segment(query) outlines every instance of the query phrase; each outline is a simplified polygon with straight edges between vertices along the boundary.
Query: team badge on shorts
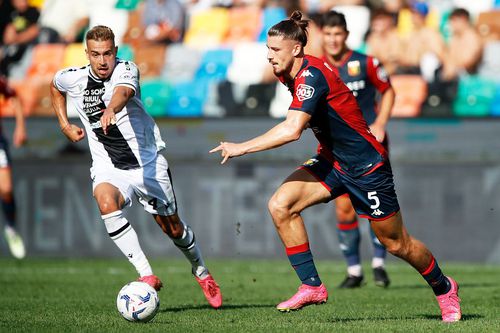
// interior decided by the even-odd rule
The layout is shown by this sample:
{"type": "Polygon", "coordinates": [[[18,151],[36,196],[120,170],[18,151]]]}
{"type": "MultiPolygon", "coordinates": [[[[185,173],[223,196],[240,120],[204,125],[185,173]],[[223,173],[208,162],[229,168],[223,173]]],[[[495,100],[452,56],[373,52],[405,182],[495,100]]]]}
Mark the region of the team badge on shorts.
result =
{"type": "Polygon", "coordinates": [[[303,163],[303,166],[307,166],[305,167],[311,166],[317,163],[318,161],[319,163],[319,160],[314,158],[312,158],[303,163]]]}

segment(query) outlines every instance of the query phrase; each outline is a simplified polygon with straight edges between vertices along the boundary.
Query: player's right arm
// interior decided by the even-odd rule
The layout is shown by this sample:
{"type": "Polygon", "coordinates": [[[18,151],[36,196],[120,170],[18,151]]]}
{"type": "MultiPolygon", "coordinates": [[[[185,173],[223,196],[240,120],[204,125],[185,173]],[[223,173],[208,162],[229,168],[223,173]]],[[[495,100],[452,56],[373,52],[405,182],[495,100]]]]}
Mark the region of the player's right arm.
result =
{"type": "Polygon", "coordinates": [[[221,142],[220,145],[209,151],[212,153],[220,151],[223,158],[221,164],[224,164],[229,158],[266,150],[275,148],[299,139],[303,131],[307,126],[311,117],[310,115],[304,112],[293,110],[289,110],[286,119],[263,134],[247,141],[241,143],[221,142]]]}
{"type": "Polygon", "coordinates": [[[60,77],[62,72],[58,72],[54,78],[53,82],[50,89],[51,95],[52,104],[59,122],[60,127],[62,132],[69,140],[73,142],[77,142],[83,139],[85,135],[83,129],[75,125],[70,123],[67,115],[66,100],[66,96],[65,92],[59,90],[59,88],[55,86],[57,85],[61,87],[60,77]]]}

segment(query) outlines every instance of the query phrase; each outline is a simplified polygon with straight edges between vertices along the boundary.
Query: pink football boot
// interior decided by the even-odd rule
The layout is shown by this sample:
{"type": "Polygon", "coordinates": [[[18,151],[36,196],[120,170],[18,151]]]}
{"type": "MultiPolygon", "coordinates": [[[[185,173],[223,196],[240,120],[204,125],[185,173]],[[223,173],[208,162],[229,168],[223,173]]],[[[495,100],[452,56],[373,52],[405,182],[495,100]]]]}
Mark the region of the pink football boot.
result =
{"type": "Polygon", "coordinates": [[[222,295],[219,286],[213,278],[209,272],[208,276],[202,279],[199,278],[195,275],[196,280],[202,289],[204,295],[208,302],[213,308],[217,309],[221,307],[222,303],[222,295]]]}
{"type": "Polygon", "coordinates": [[[147,275],[149,276],[145,276],[138,278],[138,281],[147,283],[149,285],[153,288],[158,291],[162,288],[163,285],[161,281],[157,276],[153,275],[147,275]]]}
{"type": "Polygon", "coordinates": [[[458,296],[458,291],[459,287],[456,281],[449,277],[447,277],[451,285],[451,288],[448,293],[442,295],[436,296],[442,315],[442,320],[445,322],[455,322],[460,320],[461,316],[460,299],[458,296]]]}
{"type": "Polygon", "coordinates": [[[280,311],[284,312],[288,312],[292,310],[297,310],[307,305],[314,304],[319,304],[326,303],[328,296],[328,292],[323,284],[317,287],[302,284],[299,288],[297,293],[288,300],[278,304],[276,308],[280,311]]]}

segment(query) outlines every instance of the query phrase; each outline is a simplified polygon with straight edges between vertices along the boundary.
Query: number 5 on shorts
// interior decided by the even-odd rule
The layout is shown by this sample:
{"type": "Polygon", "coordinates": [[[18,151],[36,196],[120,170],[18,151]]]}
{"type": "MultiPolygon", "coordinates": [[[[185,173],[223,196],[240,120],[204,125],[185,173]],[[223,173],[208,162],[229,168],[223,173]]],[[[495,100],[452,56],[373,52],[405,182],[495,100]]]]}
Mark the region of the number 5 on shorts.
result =
{"type": "Polygon", "coordinates": [[[374,201],[374,204],[369,207],[372,209],[377,209],[380,205],[380,201],[377,195],[377,192],[375,191],[371,191],[373,192],[368,192],[368,199],[374,201]]]}

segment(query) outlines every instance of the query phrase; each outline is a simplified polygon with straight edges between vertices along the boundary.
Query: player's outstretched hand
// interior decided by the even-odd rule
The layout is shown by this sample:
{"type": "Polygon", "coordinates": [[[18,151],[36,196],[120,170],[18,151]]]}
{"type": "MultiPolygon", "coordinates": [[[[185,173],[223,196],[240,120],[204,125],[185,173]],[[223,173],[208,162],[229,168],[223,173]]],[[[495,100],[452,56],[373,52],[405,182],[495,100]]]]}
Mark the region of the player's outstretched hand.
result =
{"type": "Polygon", "coordinates": [[[116,117],[114,112],[110,109],[104,109],[103,112],[103,114],[100,119],[102,129],[103,129],[105,135],[107,135],[107,130],[110,125],[112,125],[116,124],[116,117]]]}
{"type": "Polygon", "coordinates": [[[68,124],[63,128],[62,129],[63,134],[72,142],[77,142],[81,140],[85,137],[85,134],[83,129],[77,126],[72,124],[68,124]]]}
{"type": "Polygon", "coordinates": [[[220,151],[223,158],[223,159],[220,164],[224,164],[229,158],[240,156],[245,154],[245,153],[241,148],[240,144],[238,144],[227,142],[220,142],[220,145],[216,147],[209,151],[209,153],[214,153],[220,151]]]}

